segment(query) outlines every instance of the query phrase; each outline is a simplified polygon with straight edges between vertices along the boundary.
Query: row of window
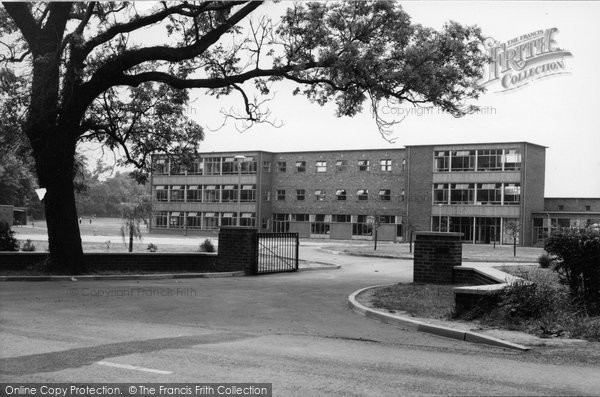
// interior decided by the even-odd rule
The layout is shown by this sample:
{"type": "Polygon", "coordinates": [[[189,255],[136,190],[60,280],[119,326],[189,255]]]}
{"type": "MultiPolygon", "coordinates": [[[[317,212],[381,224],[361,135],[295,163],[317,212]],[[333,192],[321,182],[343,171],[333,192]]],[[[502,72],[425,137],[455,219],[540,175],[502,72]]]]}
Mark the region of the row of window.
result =
{"type": "Polygon", "coordinates": [[[520,204],[521,192],[521,186],[517,183],[453,183],[449,184],[433,184],[433,204],[466,204],[489,205],[516,205],[520,204]]]}
{"type": "Polygon", "coordinates": [[[256,218],[255,213],[241,213],[238,220],[237,213],[229,212],[197,212],[163,211],[158,211],[152,213],[152,227],[157,228],[182,229],[215,229],[224,226],[237,226],[256,227],[256,218]]]}
{"type": "Polygon", "coordinates": [[[257,164],[253,157],[245,157],[241,160],[234,157],[206,157],[196,159],[188,166],[163,158],[155,159],[153,166],[153,171],[155,175],[232,175],[240,173],[243,174],[255,174],[257,171],[257,164]]]}
{"type": "MultiPolygon", "coordinates": [[[[335,161],[335,172],[344,172],[349,170],[351,166],[348,162],[348,160],[342,159],[335,161]]],[[[393,162],[392,159],[379,159],[378,169],[381,171],[388,172],[392,171],[392,166],[393,162]]],[[[356,165],[356,169],[359,171],[371,171],[371,160],[357,160],[356,165]]],[[[295,162],[294,167],[294,173],[305,173],[307,170],[307,161],[300,160],[295,162]]],[[[315,169],[317,173],[325,173],[328,169],[328,162],[325,160],[319,160],[315,162],[315,169]]],[[[286,173],[288,169],[288,165],[286,161],[277,161],[275,164],[275,170],[280,173],[286,173]]],[[[271,172],[272,166],[270,161],[263,161],[263,172],[271,172]]],[[[401,165],[403,171],[405,167],[405,160],[403,158],[401,165]]]]}
{"type": "Polygon", "coordinates": [[[238,196],[240,202],[256,202],[256,185],[241,185],[241,190],[239,185],[157,185],[155,188],[155,200],[163,202],[210,202],[214,203],[233,202],[238,202],[238,196]]]}
{"type": "MultiPolygon", "coordinates": [[[[585,205],[584,208],[585,211],[591,211],[591,205],[585,205]]],[[[560,211],[564,211],[564,205],[558,205],[558,210],[560,211]]]]}
{"type": "MultiPolygon", "coordinates": [[[[391,201],[392,194],[390,189],[380,189],[377,195],[377,199],[381,201],[391,201]]],[[[370,197],[368,189],[357,189],[355,196],[358,201],[367,201],[370,197]]],[[[335,192],[335,199],[338,201],[346,201],[349,196],[346,189],[337,189],[335,192]]],[[[326,190],[322,189],[316,189],[314,192],[314,201],[325,201],[327,198],[326,190]]],[[[295,196],[297,201],[305,201],[307,196],[306,189],[295,189],[295,196]]],[[[276,201],[286,201],[287,193],[285,189],[276,189],[276,201]]],[[[270,201],[270,192],[266,191],[264,197],[266,201],[270,201]]],[[[401,200],[404,201],[405,195],[404,189],[401,193],[401,200]]]]}
{"type": "Polygon", "coordinates": [[[434,172],[450,172],[473,171],[517,171],[521,169],[521,155],[517,149],[479,149],[477,150],[436,151],[435,150],[433,168],[434,172]]]}
{"type": "Polygon", "coordinates": [[[352,223],[352,236],[372,236],[374,225],[389,224],[396,224],[396,233],[397,237],[402,237],[402,232],[401,217],[397,217],[393,215],[382,215],[378,216],[339,214],[273,214],[272,220],[274,232],[288,232],[290,228],[290,222],[309,222],[311,227],[310,233],[316,235],[326,235],[330,233],[331,223],[352,223]]]}

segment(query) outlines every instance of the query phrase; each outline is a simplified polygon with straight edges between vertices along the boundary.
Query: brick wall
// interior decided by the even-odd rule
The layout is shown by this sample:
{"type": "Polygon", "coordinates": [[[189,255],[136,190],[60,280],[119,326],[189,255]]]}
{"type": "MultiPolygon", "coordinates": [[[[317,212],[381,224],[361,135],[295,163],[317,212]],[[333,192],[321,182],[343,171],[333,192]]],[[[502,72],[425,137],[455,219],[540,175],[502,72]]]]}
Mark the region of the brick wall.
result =
{"type": "Polygon", "coordinates": [[[464,285],[487,285],[496,284],[499,283],[495,280],[482,274],[477,272],[472,269],[464,268],[453,268],[453,284],[464,285]]]}
{"type": "Polygon", "coordinates": [[[406,195],[408,202],[408,219],[407,226],[413,231],[427,231],[431,230],[432,193],[433,179],[433,147],[429,146],[416,146],[407,148],[407,155],[408,171],[406,177],[407,190],[406,195]]]}
{"type": "Polygon", "coordinates": [[[11,205],[0,205],[0,222],[5,222],[12,226],[13,222],[13,206],[11,205]]]}
{"type": "Polygon", "coordinates": [[[453,272],[454,266],[460,266],[462,262],[462,243],[460,239],[463,234],[457,233],[417,232],[415,238],[413,281],[416,283],[425,283],[448,284],[453,282],[453,272]]]}
{"type": "Polygon", "coordinates": [[[219,235],[219,247],[218,266],[221,271],[235,271],[243,270],[247,274],[256,274],[257,270],[257,260],[258,230],[251,228],[221,228],[219,235]]]}
{"type": "Polygon", "coordinates": [[[521,223],[522,221],[521,245],[528,246],[532,244],[532,212],[541,210],[544,206],[545,172],[545,148],[536,145],[528,144],[523,144],[524,150],[522,149],[523,156],[522,185],[522,190],[521,223]]]}

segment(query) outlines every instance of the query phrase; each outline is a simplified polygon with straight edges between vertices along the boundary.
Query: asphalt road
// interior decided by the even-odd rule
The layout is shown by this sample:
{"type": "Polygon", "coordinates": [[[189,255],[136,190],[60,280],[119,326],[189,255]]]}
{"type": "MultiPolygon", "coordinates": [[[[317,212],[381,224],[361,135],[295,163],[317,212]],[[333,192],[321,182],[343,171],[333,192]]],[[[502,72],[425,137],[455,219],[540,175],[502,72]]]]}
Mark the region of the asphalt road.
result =
{"type": "Polygon", "coordinates": [[[343,269],[248,277],[146,281],[0,282],[0,381],[129,382],[270,382],[275,396],[374,396],[435,394],[444,395],[600,395],[600,349],[594,344],[577,347],[539,348],[523,353],[447,339],[385,325],[355,314],[347,308],[347,295],[365,286],[411,280],[412,262],[406,261],[340,256],[320,252],[312,246],[302,246],[301,258],[343,264],[343,269]]]}

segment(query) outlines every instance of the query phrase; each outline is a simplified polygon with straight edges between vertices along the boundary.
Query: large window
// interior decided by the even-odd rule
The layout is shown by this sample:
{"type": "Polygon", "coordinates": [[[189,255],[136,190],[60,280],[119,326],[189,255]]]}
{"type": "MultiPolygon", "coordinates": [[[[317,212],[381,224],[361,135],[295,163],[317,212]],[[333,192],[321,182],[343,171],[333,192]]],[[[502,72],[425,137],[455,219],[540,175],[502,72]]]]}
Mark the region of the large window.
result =
{"type": "Polygon", "coordinates": [[[225,212],[227,213],[222,213],[221,218],[221,226],[236,226],[236,216],[235,214],[230,212],[225,212]]]}
{"type": "Polygon", "coordinates": [[[373,227],[371,223],[367,223],[367,215],[357,215],[355,220],[352,224],[352,236],[371,236],[373,227]]]}
{"type": "Polygon", "coordinates": [[[289,220],[290,218],[289,214],[282,214],[277,213],[273,214],[273,232],[278,233],[282,233],[289,232],[289,220]]]}
{"type": "Polygon", "coordinates": [[[199,159],[195,159],[191,165],[188,169],[187,174],[190,175],[201,175],[203,174],[204,164],[201,158],[199,159]]]}
{"type": "Polygon", "coordinates": [[[242,202],[255,202],[256,200],[256,185],[242,185],[241,195],[240,200],[242,202]]]}
{"type": "Polygon", "coordinates": [[[160,201],[164,202],[168,201],[168,191],[166,186],[162,186],[158,185],[160,186],[155,186],[155,193],[156,201],[160,201]]]}
{"type": "Polygon", "coordinates": [[[306,170],[306,161],[296,161],[295,166],[297,174],[298,173],[304,173],[306,170]]]}
{"type": "Polygon", "coordinates": [[[359,201],[364,201],[368,200],[368,189],[359,189],[356,194],[359,201]]]}
{"type": "Polygon", "coordinates": [[[502,149],[492,149],[488,150],[477,150],[477,171],[502,171],[502,149]]]}
{"type": "Polygon", "coordinates": [[[381,159],[380,162],[380,167],[381,171],[392,171],[392,160],[390,159],[381,159]]]}
{"type": "Polygon", "coordinates": [[[256,214],[254,213],[242,213],[241,215],[240,222],[240,226],[247,227],[255,227],[256,225],[256,214]]]}
{"type": "Polygon", "coordinates": [[[167,226],[167,213],[168,212],[164,211],[153,212],[153,226],[157,228],[166,228],[167,226]]]}
{"type": "Polygon", "coordinates": [[[201,193],[201,187],[197,185],[188,185],[186,191],[186,201],[189,202],[201,202],[202,198],[201,193]]]}
{"type": "Polygon", "coordinates": [[[243,174],[255,174],[257,171],[257,163],[254,159],[253,157],[246,157],[246,158],[239,162],[241,169],[240,173],[243,174]]]}
{"type": "Polygon", "coordinates": [[[204,212],[203,224],[203,228],[206,229],[215,229],[219,227],[219,217],[218,213],[212,212],[206,212],[205,214],[204,212]]]}
{"type": "Polygon", "coordinates": [[[370,171],[370,160],[358,160],[358,165],[359,171],[370,171]]]}
{"type": "Polygon", "coordinates": [[[323,173],[327,171],[327,162],[325,161],[317,161],[316,164],[316,171],[319,173],[323,173]]]}
{"type": "Polygon", "coordinates": [[[383,215],[379,216],[379,223],[382,224],[394,224],[396,221],[396,217],[392,215],[383,215]]]}
{"type": "Polygon", "coordinates": [[[228,175],[237,174],[238,172],[237,168],[236,167],[236,161],[234,157],[225,157],[227,158],[223,158],[222,167],[222,174],[224,175],[228,175]]]}
{"type": "Polygon", "coordinates": [[[336,190],[336,197],[338,201],[345,201],[347,197],[347,194],[345,189],[340,189],[336,190]]]}
{"type": "Polygon", "coordinates": [[[173,185],[171,186],[170,187],[170,201],[173,202],[183,202],[185,199],[185,193],[184,186],[180,185],[173,185]]]}
{"type": "Polygon", "coordinates": [[[504,151],[503,161],[504,163],[504,171],[517,171],[521,169],[521,155],[517,149],[508,149],[504,151]]]}
{"type": "Polygon", "coordinates": [[[336,172],[343,172],[347,171],[347,160],[337,160],[336,163],[336,172]]]}
{"type": "Polygon", "coordinates": [[[164,159],[157,159],[154,161],[153,170],[154,174],[159,175],[163,175],[168,174],[168,163],[167,159],[162,158],[164,159]]]}
{"type": "Polygon", "coordinates": [[[450,152],[448,151],[436,151],[434,154],[434,171],[437,172],[445,172],[450,170],[450,152]]]}
{"type": "Polygon", "coordinates": [[[504,184],[504,205],[516,205],[520,204],[520,193],[521,191],[520,184],[504,184]]]}
{"type": "Polygon", "coordinates": [[[351,215],[341,214],[335,214],[333,215],[332,216],[332,220],[333,222],[342,223],[350,223],[351,221],[351,215]]]}
{"type": "Polygon", "coordinates": [[[450,184],[450,204],[474,204],[474,184],[450,184]]]}
{"type": "Polygon", "coordinates": [[[203,190],[203,202],[219,202],[220,200],[220,190],[218,185],[205,185],[202,190],[203,190]]]}
{"type": "Polygon", "coordinates": [[[201,218],[200,213],[196,212],[188,212],[186,218],[186,224],[187,228],[192,229],[201,229],[201,218]]]}
{"type": "Polygon", "coordinates": [[[171,161],[170,168],[170,175],[184,175],[186,171],[186,167],[182,164],[171,161]]]}
{"type": "Polygon", "coordinates": [[[435,184],[433,188],[433,203],[436,204],[448,204],[449,193],[448,188],[449,184],[435,184]]]}
{"type": "Polygon", "coordinates": [[[311,234],[324,235],[329,234],[330,228],[331,216],[323,214],[318,214],[314,215],[311,215],[311,234]]]}
{"type": "Polygon", "coordinates": [[[390,201],[391,199],[391,190],[389,189],[380,189],[378,195],[380,200],[383,201],[390,201]]]}
{"type": "Polygon", "coordinates": [[[451,156],[451,171],[475,171],[475,150],[463,150],[461,151],[452,151],[451,156]]]}
{"type": "Polygon", "coordinates": [[[172,228],[183,228],[184,226],[184,213],[182,212],[171,212],[169,218],[169,227],[172,228]]]}
{"type": "Polygon", "coordinates": [[[498,183],[493,183],[489,184],[477,184],[477,204],[488,205],[500,205],[502,202],[502,184],[498,183]]]}
{"type": "Polygon", "coordinates": [[[308,222],[309,220],[309,214],[292,214],[292,221],[297,222],[308,222]]]}
{"type": "Polygon", "coordinates": [[[223,185],[222,188],[221,198],[221,202],[237,202],[237,186],[235,185],[223,185]]]}
{"type": "Polygon", "coordinates": [[[211,157],[207,158],[204,158],[204,171],[205,175],[220,175],[221,173],[221,158],[219,157],[211,157]]]}

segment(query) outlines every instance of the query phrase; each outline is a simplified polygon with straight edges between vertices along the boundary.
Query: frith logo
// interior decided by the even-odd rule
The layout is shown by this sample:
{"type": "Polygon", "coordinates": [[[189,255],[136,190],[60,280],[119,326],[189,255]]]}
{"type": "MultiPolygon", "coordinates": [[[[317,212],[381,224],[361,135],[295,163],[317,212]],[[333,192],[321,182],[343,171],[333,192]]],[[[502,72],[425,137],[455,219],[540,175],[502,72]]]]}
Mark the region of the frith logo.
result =
{"type": "Polygon", "coordinates": [[[556,27],[544,30],[540,30],[517,37],[504,43],[500,43],[492,38],[486,39],[483,44],[490,59],[482,85],[489,86],[500,85],[499,91],[507,91],[522,87],[537,79],[559,74],[568,73],[564,58],[572,56],[571,52],[558,47],[553,35],[559,31],[556,27]]]}

